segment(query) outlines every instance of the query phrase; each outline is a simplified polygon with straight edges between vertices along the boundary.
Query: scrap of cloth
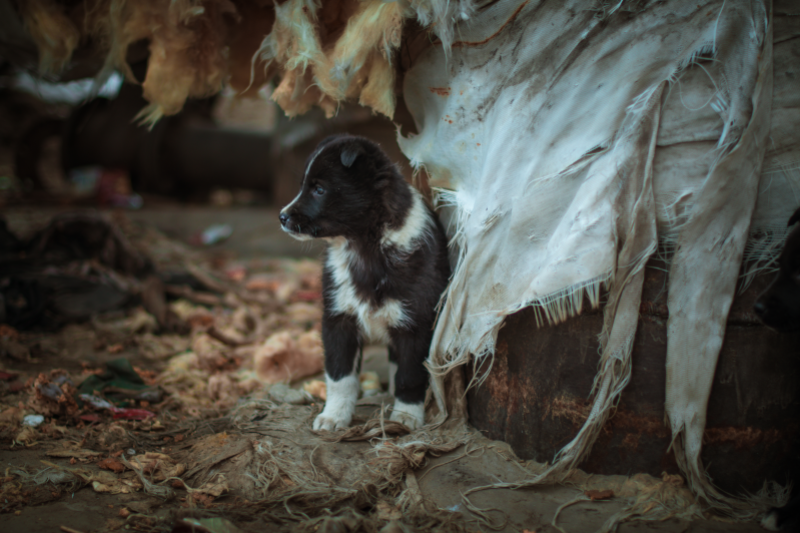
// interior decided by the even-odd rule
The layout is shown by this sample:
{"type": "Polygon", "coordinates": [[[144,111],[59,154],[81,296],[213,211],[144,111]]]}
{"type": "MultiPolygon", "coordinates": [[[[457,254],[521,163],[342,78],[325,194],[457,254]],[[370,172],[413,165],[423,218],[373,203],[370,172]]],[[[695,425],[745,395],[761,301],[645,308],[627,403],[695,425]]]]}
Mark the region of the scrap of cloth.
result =
{"type": "Polygon", "coordinates": [[[531,483],[559,481],[586,456],[630,377],[645,264],[661,244],[671,247],[666,406],[676,457],[694,493],[710,506],[736,517],[754,516],[754,503],[720,494],[706,476],[700,457],[707,403],[728,314],[748,241],[765,258],[797,202],[800,179],[797,172],[797,93],[788,82],[773,97],[773,65],[781,62],[789,74],[799,66],[797,32],[782,24],[781,40],[773,39],[773,6],[769,0],[737,0],[618,2],[602,10],[594,0],[501,0],[480,5],[469,19],[455,25],[452,47],[428,46],[404,76],[404,96],[419,131],[399,141],[414,166],[425,169],[446,213],[457,263],[440,312],[428,362],[442,422],[448,412],[463,412],[462,400],[445,387],[444,374],[470,360],[491,357],[503,318],[529,305],[535,308],[540,324],[557,323],[580,312],[584,301],[598,307],[602,286],[607,291],[599,361],[590,414],[575,438],[558,453],[551,466],[531,483]],[[783,136],[770,135],[771,122],[778,121],[783,136]]]}

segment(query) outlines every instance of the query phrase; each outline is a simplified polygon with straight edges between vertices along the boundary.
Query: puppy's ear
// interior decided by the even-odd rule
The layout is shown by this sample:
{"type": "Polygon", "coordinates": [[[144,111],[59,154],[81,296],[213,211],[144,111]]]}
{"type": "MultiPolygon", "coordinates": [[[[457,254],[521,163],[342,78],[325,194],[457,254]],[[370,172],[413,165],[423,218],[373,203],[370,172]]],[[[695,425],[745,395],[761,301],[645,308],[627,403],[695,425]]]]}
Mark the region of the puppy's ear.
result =
{"type": "Polygon", "coordinates": [[[788,226],[792,226],[794,224],[798,222],[800,222],[800,208],[798,208],[795,212],[790,218],[788,222],[788,226]]]}
{"type": "Polygon", "coordinates": [[[340,156],[341,162],[345,167],[350,168],[354,163],[360,154],[361,155],[363,153],[363,149],[358,145],[350,145],[343,148],[340,156]]]}

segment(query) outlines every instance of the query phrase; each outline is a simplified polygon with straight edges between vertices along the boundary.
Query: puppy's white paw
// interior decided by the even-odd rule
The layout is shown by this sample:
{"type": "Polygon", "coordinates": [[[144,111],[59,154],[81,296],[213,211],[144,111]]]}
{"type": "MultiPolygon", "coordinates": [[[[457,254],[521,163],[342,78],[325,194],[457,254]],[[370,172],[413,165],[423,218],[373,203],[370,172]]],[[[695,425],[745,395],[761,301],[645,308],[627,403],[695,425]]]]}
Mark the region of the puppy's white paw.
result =
{"type": "Polygon", "coordinates": [[[424,407],[424,402],[413,404],[405,403],[399,400],[395,400],[390,420],[401,423],[408,427],[409,429],[414,430],[424,425],[424,418],[425,414],[424,407]]]}
{"type": "Polygon", "coordinates": [[[317,416],[312,425],[315,431],[325,430],[329,431],[348,427],[354,414],[359,388],[358,377],[350,375],[335,381],[326,375],[327,400],[321,414],[317,416]]]}
{"type": "Polygon", "coordinates": [[[317,416],[314,421],[312,426],[315,431],[330,431],[338,429],[343,429],[348,427],[352,419],[352,415],[345,417],[327,416],[323,410],[323,413],[317,416]]]}

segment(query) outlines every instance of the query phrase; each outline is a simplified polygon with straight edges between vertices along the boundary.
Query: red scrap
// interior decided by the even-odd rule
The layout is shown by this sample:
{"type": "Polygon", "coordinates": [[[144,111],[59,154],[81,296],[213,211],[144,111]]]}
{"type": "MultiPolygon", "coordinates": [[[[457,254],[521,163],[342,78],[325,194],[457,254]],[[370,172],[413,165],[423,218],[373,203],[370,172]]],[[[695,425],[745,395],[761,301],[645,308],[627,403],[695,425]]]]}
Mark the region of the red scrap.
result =
{"type": "Polygon", "coordinates": [[[157,416],[152,412],[144,409],[128,408],[112,408],[113,416],[114,419],[139,420],[144,420],[157,416]]]}
{"type": "Polygon", "coordinates": [[[299,290],[294,293],[294,300],[301,301],[309,302],[322,301],[322,295],[321,291],[307,290],[299,290]]]}

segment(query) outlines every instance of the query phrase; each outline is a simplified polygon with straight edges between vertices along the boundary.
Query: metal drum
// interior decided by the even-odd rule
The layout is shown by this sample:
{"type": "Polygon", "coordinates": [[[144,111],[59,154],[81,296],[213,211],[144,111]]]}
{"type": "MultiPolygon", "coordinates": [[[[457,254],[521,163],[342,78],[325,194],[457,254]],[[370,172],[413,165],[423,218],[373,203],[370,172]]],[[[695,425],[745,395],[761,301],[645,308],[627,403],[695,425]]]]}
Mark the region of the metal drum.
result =
{"type": "MultiPolygon", "coordinates": [[[[752,310],[755,299],[772,278],[764,275],[734,299],[710,397],[702,460],[717,486],[729,492],[757,491],[766,479],[785,483],[800,477],[800,333],[780,333],[761,326],[752,310]]],[[[500,331],[493,368],[485,382],[468,393],[470,422],[491,438],[506,441],[522,459],[551,462],[556,452],[573,438],[584,421],[590,405],[588,399],[598,366],[598,336],[602,327],[602,311],[589,312],[558,325],[536,329],[533,312],[529,308],[509,317],[500,331]]],[[[664,417],[666,369],[667,272],[648,266],[634,349],[632,376],[615,413],[607,422],[589,456],[579,467],[590,473],[628,475],[642,472],[654,475],[679,472],[672,453],[668,451],[671,436],[664,417]]]]}

